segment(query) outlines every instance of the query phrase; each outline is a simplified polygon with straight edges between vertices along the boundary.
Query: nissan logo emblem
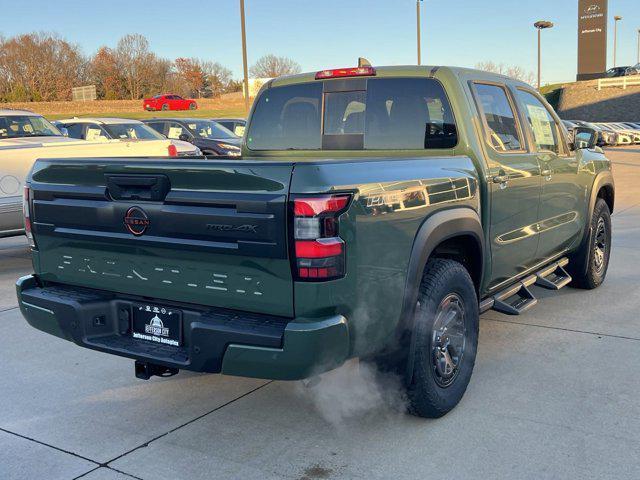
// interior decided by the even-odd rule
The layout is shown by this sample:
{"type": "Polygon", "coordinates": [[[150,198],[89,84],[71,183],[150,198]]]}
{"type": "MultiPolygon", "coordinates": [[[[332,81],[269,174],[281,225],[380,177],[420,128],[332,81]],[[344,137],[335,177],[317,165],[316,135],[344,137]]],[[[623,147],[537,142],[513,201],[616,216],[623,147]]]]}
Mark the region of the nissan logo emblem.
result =
{"type": "Polygon", "coordinates": [[[129,232],[136,236],[143,235],[150,224],[148,217],[144,210],[135,206],[128,209],[124,217],[124,222],[125,226],[129,232]]]}

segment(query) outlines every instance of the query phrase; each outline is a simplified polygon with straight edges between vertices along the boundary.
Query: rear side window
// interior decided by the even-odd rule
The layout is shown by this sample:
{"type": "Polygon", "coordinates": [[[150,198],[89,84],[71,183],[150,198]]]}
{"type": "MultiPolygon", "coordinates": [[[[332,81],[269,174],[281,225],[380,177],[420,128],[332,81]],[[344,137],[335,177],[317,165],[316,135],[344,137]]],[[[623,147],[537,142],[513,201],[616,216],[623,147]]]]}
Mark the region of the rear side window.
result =
{"type": "Polygon", "coordinates": [[[523,145],[521,133],[512,107],[504,88],[496,85],[482,84],[475,85],[479,103],[481,104],[488,131],[488,140],[495,150],[501,152],[516,151],[523,150],[523,145]]]}
{"type": "Polygon", "coordinates": [[[364,89],[362,81],[355,83],[360,89],[324,92],[321,82],[273,88],[265,91],[258,100],[247,137],[247,146],[252,150],[322,149],[323,137],[332,139],[325,145],[332,145],[331,149],[420,149],[453,148],[457,143],[457,133],[451,107],[440,83],[432,79],[418,78],[399,78],[395,79],[369,78],[364,89]],[[345,141],[339,139],[344,135],[345,141]]]}
{"type": "Polygon", "coordinates": [[[82,124],[71,124],[66,126],[67,131],[70,138],[80,139],[84,139],[84,125],[82,124]]]}

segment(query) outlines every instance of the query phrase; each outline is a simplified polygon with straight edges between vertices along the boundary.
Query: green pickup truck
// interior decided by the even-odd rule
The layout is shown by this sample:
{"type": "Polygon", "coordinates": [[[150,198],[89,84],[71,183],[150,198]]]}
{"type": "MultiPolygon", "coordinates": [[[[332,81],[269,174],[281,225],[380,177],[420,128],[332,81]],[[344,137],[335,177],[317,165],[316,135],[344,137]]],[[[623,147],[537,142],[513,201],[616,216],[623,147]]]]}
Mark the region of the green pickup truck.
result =
{"type": "Polygon", "coordinates": [[[241,159],[52,159],[36,161],[25,189],[24,211],[35,273],[18,280],[17,291],[22,314],[33,327],[88,348],[134,359],[137,377],[174,375],[179,369],[281,380],[304,379],[329,370],[356,356],[402,376],[411,413],[428,417],[442,416],[459,402],[470,380],[478,346],[479,313],[491,309],[516,316],[536,304],[535,288],[559,289],[568,284],[587,289],[598,287],[605,278],[610,254],[614,185],[609,161],[595,144],[594,130],[575,128],[571,141],[556,114],[530,85],[502,76],[463,68],[414,66],[374,68],[367,66],[280,77],[268,82],[258,94],[248,121],[241,159]]]}

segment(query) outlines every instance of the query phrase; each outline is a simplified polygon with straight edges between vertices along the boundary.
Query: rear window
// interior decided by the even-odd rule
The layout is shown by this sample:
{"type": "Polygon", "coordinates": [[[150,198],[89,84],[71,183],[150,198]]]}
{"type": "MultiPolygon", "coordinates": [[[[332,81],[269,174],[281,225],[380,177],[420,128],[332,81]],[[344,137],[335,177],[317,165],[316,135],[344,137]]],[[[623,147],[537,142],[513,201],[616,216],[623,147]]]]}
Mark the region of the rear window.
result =
{"type": "Polygon", "coordinates": [[[453,114],[442,85],[433,79],[415,78],[382,79],[370,78],[365,82],[353,81],[354,90],[323,92],[323,84],[319,82],[267,89],[259,98],[255,108],[247,137],[248,148],[252,150],[284,150],[359,149],[381,150],[453,148],[457,143],[457,134],[453,114]]]}

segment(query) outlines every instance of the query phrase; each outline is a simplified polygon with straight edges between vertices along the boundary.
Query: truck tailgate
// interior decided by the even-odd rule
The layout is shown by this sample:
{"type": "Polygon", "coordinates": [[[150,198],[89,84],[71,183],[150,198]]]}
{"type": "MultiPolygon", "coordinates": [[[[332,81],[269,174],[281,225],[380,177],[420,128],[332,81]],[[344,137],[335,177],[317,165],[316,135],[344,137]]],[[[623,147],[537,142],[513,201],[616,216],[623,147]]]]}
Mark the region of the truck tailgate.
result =
{"type": "Polygon", "coordinates": [[[36,163],[31,178],[33,208],[32,219],[37,251],[34,256],[34,268],[43,281],[82,286],[159,299],[287,316],[293,316],[293,286],[287,244],[287,197],[293,164],[282,163],[194,160],[126,159],[85,159],[41,160],[36,163]]]}

